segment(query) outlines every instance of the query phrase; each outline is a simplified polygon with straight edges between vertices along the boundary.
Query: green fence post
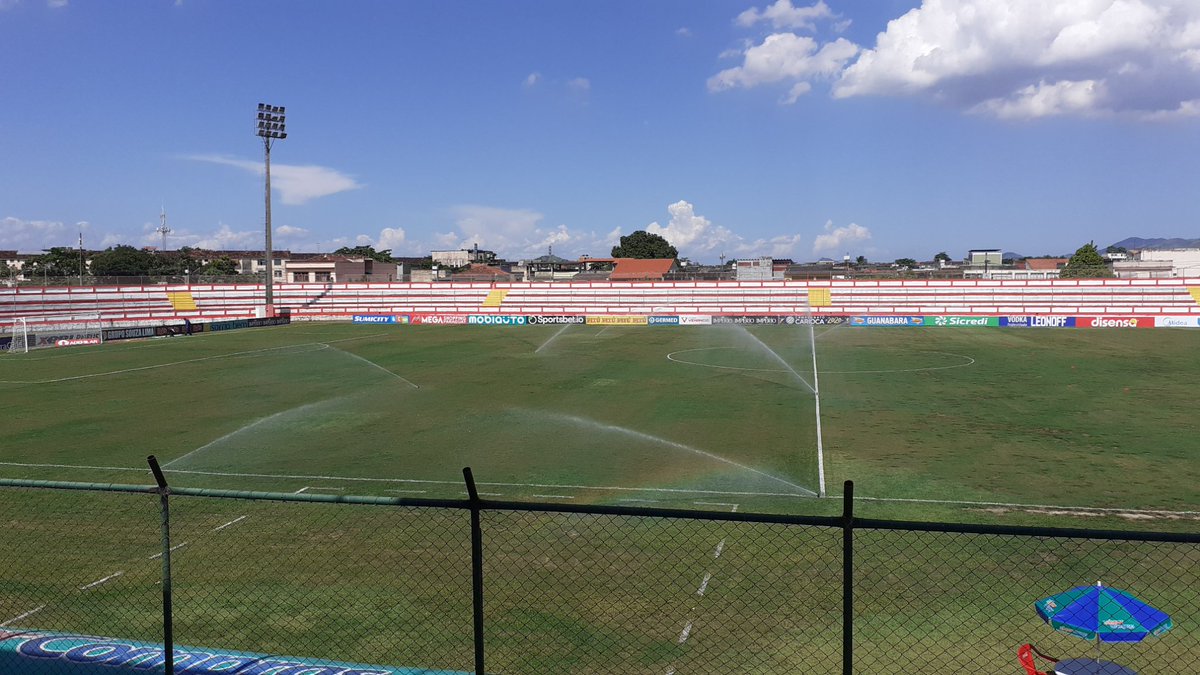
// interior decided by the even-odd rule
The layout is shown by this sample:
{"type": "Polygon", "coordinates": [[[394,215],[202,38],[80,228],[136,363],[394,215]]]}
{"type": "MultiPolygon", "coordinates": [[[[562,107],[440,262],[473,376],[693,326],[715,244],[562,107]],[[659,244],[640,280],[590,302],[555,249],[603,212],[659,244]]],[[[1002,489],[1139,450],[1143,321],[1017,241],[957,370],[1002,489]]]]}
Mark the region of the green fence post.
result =
{"type": "Polygon", "coordinates": [[[485,675],[484,659],[484,621],[483,566],[482,534],[480,520],[480,500],[470,467],[464,467],[463,472],[470,500],[472,553],[473,617],[474,625],[475,669],[476,675],[485,675]]]}
{"type": "Polygon", "coordinates": [[[171,549],[169,527],[169,499],[170,489],[155,456],[151,454],[147,459],[157,484],[161,505],[162,573],[162,591],[164,662],[164,675],[174,675],[171,566],[170,557],[171,549]]]}

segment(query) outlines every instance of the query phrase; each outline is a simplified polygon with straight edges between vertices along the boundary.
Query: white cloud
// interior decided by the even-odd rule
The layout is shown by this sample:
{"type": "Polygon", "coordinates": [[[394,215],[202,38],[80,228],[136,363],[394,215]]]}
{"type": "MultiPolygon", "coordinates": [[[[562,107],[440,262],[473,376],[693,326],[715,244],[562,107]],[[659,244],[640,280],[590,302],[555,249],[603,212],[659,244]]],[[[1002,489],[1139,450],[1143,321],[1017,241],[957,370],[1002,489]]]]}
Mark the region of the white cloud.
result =
{"type": "Polygon", "coordinates": [[[566,82],[567,89],[577,95],[582,96],[586,96],[590,91],[591,87],[590,80],[583,77],[577,77],[571,79],[566,82]]]}
{"type": "MultiPolygon", "coordinates": [[[[726,227],[714,224],[709,218],[696,214],[694,204],[681,200],[666,207],[671,217],[666,226],[654,222],[645,228],[647,232],[660,235],[677,248],[682,257],[711,259],[719,255],[742,256],[770,255],[774,257],[788,257],[794,254],[802,238],[800,234],[787,234],[768,239],[747,240],[726,227]]],[[[615,231],[609,236],[615,239],[620,233],[615,231]]]]}
{"type": "Polygon", "coordinates": [[[834,228],[832,221],[827,221],[824,227],[825,232],[814,239],[813,254],[824,252],[841,252],[846,245],[871,239],[871,234],[868,228],[852,223],[844,227],[834,228]]]}
{"type": "Polygon", "coordinates": [[[523,82],[523,88],[529,89],[538,85],[542,79],[541,73],[535,71],[526,76],[525,80],[523,82]]]}
{"type": "Polygon", "coordinates": [[[281,237],[287,237],[292,238],[297,237],[301,237],[308,234],[309,230],[305,228],[287,225],[284,225],[274,228],[274,234],[281,237]]]}
{"type": "Polygon", "coordinates": [[[1013,119],[1034,118],[1075,113],[1085,115],[1091,114],[1103,108],[1097,103],[1105,97],[1105,83],[1090,80],[1078,82],[1066,81],[1049,84],[1043,82],[1023,88],[1007,98],[990,99],[975,106],[972,111],[990,113],[998,118],[1013,119]]]}
{"type": "Polygon", "coordinates": [[[47,0],[47,6],[54,9],[65,7],[69,4],[69,0],[47,0]]]}
{"type": "Polygon", "coordinates": [[[680,37],[687,38],[692,37],[693,33],[688,27],[684,26],[679,28],[675,31],[675,34],[680,37]]]}
{"type": "Polygon", "coordinates": [[[397,252],[404,248],[406,244],[406,232],[401,228],[383,228],[374,243],[376,250],[390,250],[397,252]]]}
{"type": "Polygon", "coordinates": [[[683,199],[666,207],[671,217],[666,226],[662,226],[656,221],[646,227],[647,232],[661,236],[678,249],[681,255],[692,257],[703,254],[719,253],[726,248],[734,245],[741,239],[727,228],[713,224],[708,218],[696,214],[692,204],[683,199]]]}
{"type": "Polygon", "coordinates": [[[259,229],[244,231],[235,231],[228,225],[221,222],[216,232],[196,235],[181,235],[181,237],[194,239],[194,243],[182,244],[198,248],[213,250],[263,250],[265,244],[263,232],[259,229]]]}
{"type": "Polygon", "coordinates": [[[781,102],[788,105],[795,103],[801,96],[805,95],[811,91],[811,83],[804,81],[796,84],[790,89],[788,94],[783,98],[781,102]]]}
{"type": "MultiPolygon", "coordinates": [[[[334,169],[313,165],[272,164],[272,188],[278,190],[282,203],[288,205],[300,205],[314,199],[350,190],[359,189],[364,187],[352,178],[334,169]]],[[[231,166],[262,176],[265,168],[260,162],[217,155],[194,155],[186,158],[193,160],[231,166]]]]}
{"type": "Polygon", "coordinates": [[[831,18],[835,16],[823,0],[819,0],[815,5],[797,7],[792,4],[791,0],[779,0],[763,9],[753,8],[744,11],[735,19],[735,23],[744,27],[750,27],[760,22],[769,22],[776,29],[801,29],[810,30],[814,29],[816,20],[831,18]]]}
{"type": "Polygon", "coordinates": [[[1152,119],[1182,108],[1184,102],[1199,99],[1200,3],[1188,0],[926,0],[920,6],[889,22],[874,44],[846,69],[834,87],[834,96],[885,95],[925,95],[955,106],[1011,118],[1116,113],[1152,119]]]}
{"type": "Polygon", "coordinates": [[[570,258],[584,253],[595,257],[607,255],[615,240],[611,233],[606,237],[597,235],[593,232],[574,230],[564,224],[551,227],[541,225],[544,214],[530,209],[514,209],[477,205],[457,205],[450,210],[455,227],[453,231],[435,234],[434,240],[439,247],[448,249],[470,248],[477,244],[480,248],[492,250],[504,257],[523,259],[544,255],[553,246],[555,255],[570,258]]]}
{"type": "Polygon", "coordinates": [[[29,220],[8,216],[0,220],[0,249],[13,250],[24,252],[38,252],[53,247],[77,247],[80,232],[85,233],[85,247],[91,248],[93,244],[89,243],[87,234],[91,227],[90,223],[83,221],[72,224],[59,221],[29,220]]]}
{"type": "MultiPolygon", "coordinates": [[[[718,92],[737,87],[747,88],[786,80],[807,82],[815,78],[830,78],[841,72],[847,62],[858,53],[858,46],[842,37],[822,45],[813,38],[790,33],[777,33],[766,36],[762,43],[749,47],[744,51],[742,65],[726,69],[709,78],[707,85],[710,92],[718,92]]],[[[794,96],[787,102],[794,102],[794,96]]]]}
{"type": "Polygon", "coordinates": [[[0,11],[11,9],[17,6],[21,3],[21,0],[0,0],[0,11]]]}

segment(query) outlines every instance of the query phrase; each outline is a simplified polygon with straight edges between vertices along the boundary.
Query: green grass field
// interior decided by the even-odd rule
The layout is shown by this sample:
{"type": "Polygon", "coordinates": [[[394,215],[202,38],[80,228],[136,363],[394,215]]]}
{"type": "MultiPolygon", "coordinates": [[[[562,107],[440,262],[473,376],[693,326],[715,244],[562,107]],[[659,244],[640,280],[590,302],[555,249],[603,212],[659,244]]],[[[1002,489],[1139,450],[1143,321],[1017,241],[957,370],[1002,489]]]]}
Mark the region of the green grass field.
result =
{"type": "MultiPolygon", "coordinates": [[[[806,327],[603,328],[599,327],[395,327],[305,324],[281,328],[37,352],[0,359],[0,390],[7,422],[0,431],[0,476],[108,482],[146,482],[145,455],[157,454],[175,484],[271,490],[336,489],[350,493],[441,497],[462,495],[461,468],[468,465],[489,494],[521,500],[551,493],[575,501],[679,506],[737,495],[747,509],[799,512],[829,512],[808,496],[818,488],[814,404],[809,387],[766,351],[769,346],[806,380],[813,379],[806,327]]],[[[817,327],[818,357],[827,484],[835,496],[849,478],[863,497],[1180,511],[1200,503],[1200,453],[1194,443],[1194,383],[1200,376],[1195,334],[1184,331],[1076,331],[1005,329],[872,329],[817,327]]],[[[961,513],[959,505],[879,502],[872,514],[961,513]]]]}
{"type": "MultiPolygon", "coordinates": [[[[158,455],[173,485],[416,497],[462,497],[461,467],[471,465],[482,491],[498,499],[824,514],[840,512],[840,499],[816,500],[816,436],[807,327],[437,327],[301,324],[287,327],[39,352],[0,358],[0,473],[2,477],[147,484],[146,454],[158,455]]],[[[1195,332],[816,327],[827,482],[834,498],[847,478],[855,481],[860,516],[1195,531],[1200,465],[1194,442],[1195,332]]],[[[834,672],[839,665],[840,533],[834,530],[593,516],[499,513],[486,518],[489,669],[498,672],[834,672]]],[[[471,650],[469,539],[464,511],[174,498],[176,629],[179,643],[365,662],[470,670],[471,650]]],[[[862,533],[860,537],[859,672],[895,672],[897,659],[938,657],[941,667],[1015,673],[1014,646],[1030,639],[1063,655],[1086,649],[1042,626],[1029,609],[1035,597],[1100,578],[1158,601],[1176,616],[1200,611],[1195,547],[1058,542],[908,533],[862,533]]],[[[13,625],[157,640],[158,516],[155,496],[3,489],[0,493],[0,623],[39,608],[13,625]]],[[[1115,647],[1145,674],[1165,650],[1177,663],[1200,653],[1196,632],[1186,620],[1162,642],[1115,647]]]]}

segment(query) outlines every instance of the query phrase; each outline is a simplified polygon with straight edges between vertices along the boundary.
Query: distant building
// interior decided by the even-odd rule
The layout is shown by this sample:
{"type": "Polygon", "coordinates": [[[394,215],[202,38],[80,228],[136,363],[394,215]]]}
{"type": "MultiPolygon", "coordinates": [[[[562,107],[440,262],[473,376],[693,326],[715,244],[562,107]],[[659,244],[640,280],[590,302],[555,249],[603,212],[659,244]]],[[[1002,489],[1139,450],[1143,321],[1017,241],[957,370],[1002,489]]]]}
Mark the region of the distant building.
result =
{"type": "Polygon", "coordinates": [[[776,261],[770,257],[760,257],[749,259],[739,259],[735,260],[736,280],[744,281],[783,280],[788,269],[790,261],[776,261]]]}
{"type": "Polygon", "coordinates": [[[473,263],[486,264],[496,261],[496,253],[492,251],[482,250],[476,244],[472,249],[464,249],[431,251],[431,257],[434,263],[451,267],[465,267],[473,263]]]}
{"type": "Polygon", "coordinates": [[[1200,277],[1200,248],[1178,248],[1176,249],[1144,249],[1136,252],[1138,261],[1144,263],[1169,264],[1171,269],[1170,277],[1200,277]]]}
{"type": "Polygon", "coordinates": [[[662,281],[666,275],[675,272],[677,268],[676,262],[673,258],[657,259],[647,259],[617,258],[609,280],[616,281],[662,281]]]}
{"type": "Polygon", "coordinates": [[[311,258],[303,261],[289,261],[285,266],[286,280],[290,282],[305,283],[390,282],[403,280],[401,268],[394,263],[386,263],[367,258],[331,254],[311,258]]]}

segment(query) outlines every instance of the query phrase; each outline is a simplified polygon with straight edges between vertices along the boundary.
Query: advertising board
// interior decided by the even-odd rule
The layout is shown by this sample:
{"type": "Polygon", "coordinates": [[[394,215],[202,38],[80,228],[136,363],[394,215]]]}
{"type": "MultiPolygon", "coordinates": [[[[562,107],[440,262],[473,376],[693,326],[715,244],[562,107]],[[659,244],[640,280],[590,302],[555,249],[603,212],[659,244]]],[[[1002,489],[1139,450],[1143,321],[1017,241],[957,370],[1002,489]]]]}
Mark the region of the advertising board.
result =
{"type": "Polygon", "coordinates": [[[68,330],[51,334],[37,334],[36,336],[31,333],[29,337],[33,342],[34,347],[65,347],[102,344],[100,329],[89,329],[87,330],[68,330]]]}
{"type": "Polygon", "coordinates": [[[922,325],[927,326],[950,327],[996,327],[1000,325],[999,317],[987,316],[924,316],[922,325]]]}
{"type": "Polygon", "coordinates": [[[1075,327],[1075,317],[1063,316],[1050,316],[1028,315],[1026,316],[1014,316],[1000,317],[1000,325],[1010,327],[1049,327],[1060,328],[1075,327]]]}
{"type": "Polygon", "coordinates": [[[1155,327],[1172,328],[1196,328],[1200,327],[1200,317],[1186,317],[1164,316],[1155,317],[1155,327]]]}
{"type": "Polygon", "coordinates": [[[618,316],[604,315],[596,316],[590,315],[586,317],[586,325],[618,326],[647,325],[648,321],[647,316],[641,315],[628,315],[618,316]]]}
{"type": "MultiPolygon", "coordinates": [[[[90,636],[32,631],[19,632],[0,629],[0,672],[27,675],[100,675],[107,673],[162,672],[166,658],[161,645],[90,636]]],[[[272,656],[229,650],[175,646],[173,652],[174,672],[192,675],[287,675],[398,675],[418,672],[433,675],[465,675],[465,673],[342,663],[317,659],[300,659],[272,656]]]]}
{"type": "Polygon", "coordinates": [[[117,328],[104,329],[103,334],[103,340],[108,341],[153,337],[157,334],[155,327],[149,326],[139,327],[117,328]]]}
{"type": "Polygon", "coordinates": [[[586,317],[574,315],[532,315],[528,317],[528,325],[565,325],[586,324],[586,317]]]}
{"type": "Polygon", "coordinates": [[[877,316],[869,315],[867,316],[855,316],[849,317],[849,325],[854,326],[874,326],[883,327],[906,326],[919,326],[924,325],[923,317],[919,316],[877,316]]]}
{"type": "Polygon", "coordinates": [[[1155,318],[1144,316],[1088,316],[1086,317],[1074,317],[1076,328],[1155,328],[1155,318]]]}
{"type": "Polygon", "coordinates": [[[352,323],[357,324],[391,324],[396,323],[396,315],[383,315],[372,314],[368,315],[352,315],[352,323]]]}
{"type": "Polygon", "coordinates": [[[836,316],[826,315],[818,316],[798,315],[796,316],[787,316],[781,317],[781,323],[787,324],[806,325],[840,325],[846,323],[849,317],[844,316],[836,316]]]}
{"type": "Polygon", "coordinates": [[[471,325],[501,325],[505,326],[512,325],[527,325],[527,317],[522,315],[490,315],[469,315],[467,323],[471,325]]]}
{"type": "Polygon", "coordinates": [[[718,325],[776,325],[781,323],[782,317],[776,316],[712,316],[712,323],[718,325]]]}
{"type": "Polygon", "coordinates": [[[710,315],[683,315],[679,317],[679,325],[712,325],[713,321],[713,317],[710,315]]]}
{"type": "Polygon", "coordinates": [[[419,325],[466,325],[468,322],[468,316],[459,314],[413,314],[411,323],[419,325]]]}
{"type": "Polygon", "coordinates": [[[680,317],[676,316],[647,316],[648,325],[654,326],[669,325],[680,325],[680,317]]]}

